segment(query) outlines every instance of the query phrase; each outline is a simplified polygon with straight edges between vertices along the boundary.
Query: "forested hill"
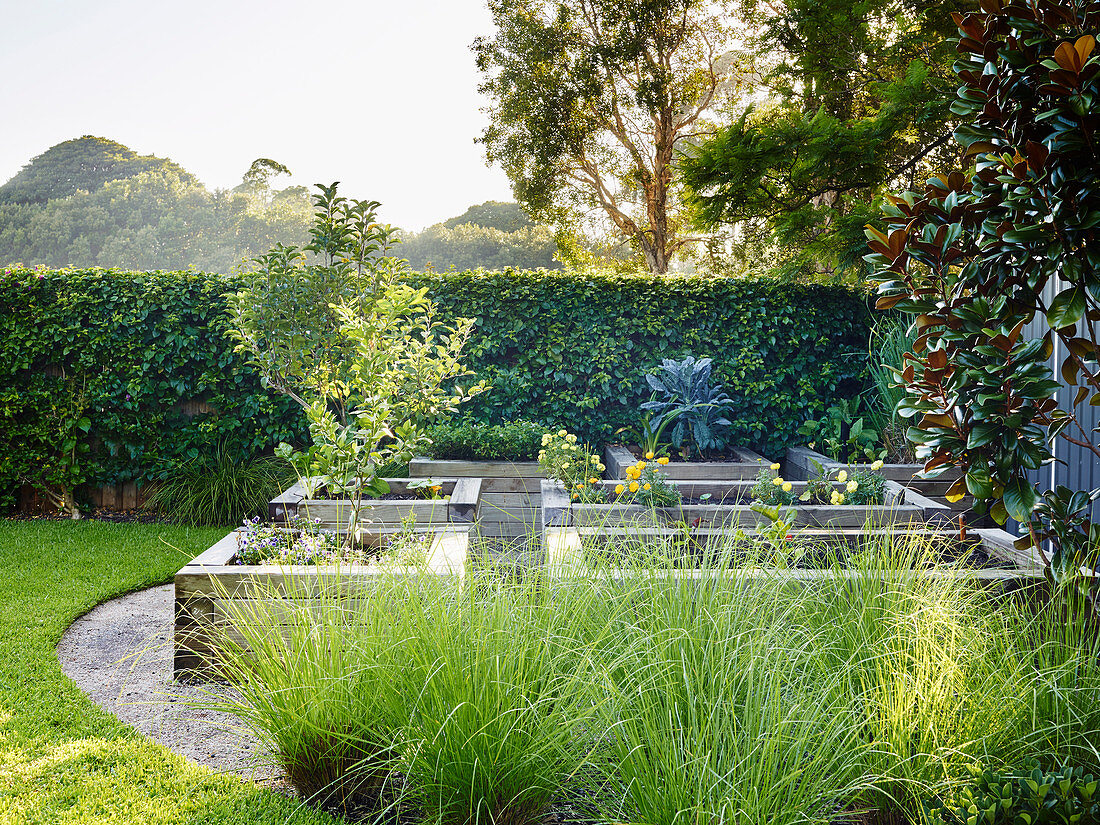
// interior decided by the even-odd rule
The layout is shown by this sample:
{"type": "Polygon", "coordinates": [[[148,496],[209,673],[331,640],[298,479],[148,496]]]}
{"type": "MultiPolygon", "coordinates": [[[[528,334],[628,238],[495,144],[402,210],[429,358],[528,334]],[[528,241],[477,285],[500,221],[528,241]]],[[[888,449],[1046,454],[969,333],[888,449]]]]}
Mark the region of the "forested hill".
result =
{"type": "MultiPolygon", "coordinates": [[[[132,270],[175,269],[227,272],[280,242],[289,245],[305,244],[312,211],[309,191],[300,185],[277,189],[273,184],[290,171],[276,160],[257,158],[235,188],[209,190],[190,172],[171,159],[139,154],[117,142],[103,137],[85,136],[57,144],[29,161],[23,169],[0,187],[0,264],[115,267],[132,270]]],[[[515,203],[488,202],[417,234],[403,233],[407,244],[397,253],[409,259],[414,269],[521,268],[553,267],[554,241],[548,228],[533,225],[515,203]]]]}

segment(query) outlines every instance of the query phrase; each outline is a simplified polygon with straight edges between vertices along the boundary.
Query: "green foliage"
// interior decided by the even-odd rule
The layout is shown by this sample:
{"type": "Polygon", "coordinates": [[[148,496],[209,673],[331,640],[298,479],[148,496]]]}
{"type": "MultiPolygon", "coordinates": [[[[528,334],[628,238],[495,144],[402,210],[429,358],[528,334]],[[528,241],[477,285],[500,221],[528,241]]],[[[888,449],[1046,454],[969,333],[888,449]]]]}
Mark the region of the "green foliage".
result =
{"type": "Polygon", "coordinates": [[[945,39],[952,28],[948,12],[955,5],[914,0],[789,0],[781,4],[750,2],[743,6],[746,60],[760,75],[735,109],[740,115],[696,147],[687,147],[681,165],[689,206],[697,223],[709,229],[736,225],[739,236],[757,238],[740,251],[740,263],[787,277],[862,280],[863,225],[876,217],[882,192],[900,180],[913,182],[951,162],[949,102],[951,49],[945,39]]]}
{"type": "Polygon", "coordinates": [[[1092,527],[1065,532],[1043,528],[1051,513],[1073,511],[1072,496],[1046,494],[1047,511],[1034,516],[1041,498],[1027,475],[1052,459],[1054,442],[1064,436],[1100,456],[1096,435],[1083,420],[1080,404],[1100,404],[1097,323],[1100,319],[1100,254],[1096,241],[1100,215],[1100,152],[1092,136],[1100,89],[1100,55],[1095,54],[1095,34],[1100,26],[1100,3],[1090,0],[1056,3],[1044,1],[1032,6],[987,4],[981,12],[954,16],[959,29],[958,96],[951,109],[963,122],[954,137],[977,162],[969,174],[957,172],[929,180],[924,190],[892,198],[886,208],[887,232],[868,231],[882,308],[894,307],[913,317],[918,336],[913,354],[899,373],[908,393],[898,412],[912,423],[908,435],[927,471],[959,466],[965,475],[948,494],[973,493],[1001,524],[1009,517],[1032,524],[1031,542],[1045,558],[1044,538],[1052,540],[1049,571],[1059,581],[1076,579],[1083,564],[1091,572],[1099,566],[1092,527]],[[1048,361],[1056,350],[1068,405],[1058,407],[1059,387],[1048,361]],[[1029,322],[1037,325],[1034,338],[1023,333],[1029,322]]]}
{"type": "Polygon", "coordinates": [[[645,368],[666,358],[681,359],[690,353],[713,358],[713,379],[724,386],[734,403],[728,412],[730,443],[753,447],[766,455],[779,455],[798,440],[797,427],[835,401],[863,391],[869,315],[859,292],[846,288],[686,276],[635,276],[506,271],[502,273],[447,273],[409,276],[414,284],[426,287],[443,317],[478,316],[466,353],[467,366],[494,388],[466,405],[464,415],[487,423],[520,418],[565,423],[585,441],[605,444],[619,428],[635,425],[638,410],[651,394],[642,374],[645,368]]]}
{"type": "Polygon", "coordinates": [[[305,421],[291,403],[262,390],[257,373],[234,354],[225,336],[227,326],[223,293],[240,282],[232,278],[190,273],[127,273],[105,270],[38,270],[0,268],[0,304],[11,310],[0,314],[0,484],[5,496],[29,469],[56,467],[66,447],[60,424],[77,439],[78,477],[69,475],[69,483],[117,484],[129,481],[152,482],[164,477],[170,469],[212,451],[219,443],[237,461],[265,452],[280,441],[299,442],[305,434],[305,421]],[[83,387],[83,414],[65,405],[72,388],[83,387]]]}
{"type": "Polygon", "coordinates": [[[1031,760],[1019,768],[974,770],[972,783],[961,786],[940,803],[929,806],[929,816],[933,822],[945,825],[1067,825],[1100,822],[1100,798],[1095,797],[1099,782],[1081,768],[1067,765],[1049,772],[1043,770],[1037,760],[1031,760]]]}
{"type": "Polygon", "coordinates": [[[459,224],[451,228],[441,223],[426,228],[423,232],[404,236],[401,251],[408,260],[411,268],[418,271],[479,268],[498,270],[509,268],[524,269],[560,269],[561,265],[555,259],[557,246],[550,230],[543,226],[531,226],[508,232],[472,224],[459,224]]]}
{"type": "Polygon", "coordinates": [[[424,427],[455,410],[458,404],[487,389],[482,382],[464,390],[452,382],[469,373],[458,359],[474,322],[460,317],[451,328],[437,322],[425,289],[415,289],[399,279],[406,263],[390,255],[395,230],[375,221],[378,202],[349,200],[337,195],[337,184],[318,186],[310,244],[302,250],[280,244],[256,260],[257,270],[248,277],[248,286],[228,297],[232,319],[230,334],[269,387],[295,400],[309,419],[312,446],[303,454],[281,444],[278,453],[292,461],[311,493],[321,486],[353,498],[353,520],[362,496],[389,491],[378,470],[389,461],[408,461],[424,440],[424,427]]]}
{"type": "Polygon", "coordinates": [[[630,0],[612,3],[601,0],[569,0],[565,2],[491,0],[488,6],[497,29],[491,37],[478,38],[473,45],[484,80],[479,90],[490,99],[490,123],[481,136],[490,161],[499,162],[511,181],[516,196],[530,215],[567,229],[599,212],[617,237],[629,243],[651,273],[666,273],[672,255],[685,244],[679,224],[673,160],[675,144],[697,130],[702,116],[718,104],[730,67],[723,53],[729,39],[728,4],[681,0],[630,0]]]}
{"type": "Polygon", "coordinates": [[[615,488],[615,503],[634,504],[649,507],[671,507],[680,504],[682,500],[682,494],[659,469],[663,464],[667,464],[667,460],[663,458],[659,460],[642,459],[624,470],[625,477],[615,488]]]}
{"type": "Polygon", "coordinates": [[[541,439],[541,448],[538,454],[538,461],[541,469],[548,478],[560,481],[572,500],[584,502],[599,502],[605,499],[605,493],[598,483],[606,469],[598,455],[592,453],[588,444],[579,443],[576,435],[562,429],[552,433],[544,433],[541,439]]]}
{"type": "Polygon", "coordinates": [[[535,461],[541,446],[541,439],[546,430],[544,426],[535,422],[520,420],[496,425],[463,420],[444,422],[430,428],[427,435],[430,442],[424,454],[437,459],[519,461],[535,461]]]}
{"type": "Polygon", "coordinates": [[[177,164],[170,160],[153,156],[138,156],[133,150],[112,140],[87,135],[57,144],[34,158],[18,173],[0,187],[0,204],[44,204],[49,200],[69,197],[81,191],[92,194],[109,182],[128,179],[147,172],[170,173],[178,177],[184,184],[197,184],[197,179],[177,164]]]}
{"type": "Polygon", "coordinates": [[[768,468],[762,468],[758,473],[750,493],[752,502],[758,502],[768,507],[778,507],[792,505],[796,499],[791,487],[791,482],[786,481],[773,470],[768,468]]]}
{"type": "Polygon", "coordinates": [[[813,449],[823,452],[834,460],[845,461],[875,460],[884,457],[880,448],[880,433],[867,424],[871,413],[863,408],[861,397],[842,400],[828,407],[820,419],[808,419],[797,431],[813,449]]]}
{"type": "Polygon", "coordinates": [[[731,423],[724,415],[724,411],[732,406],[733,401],[721,388],[710,384],[712,359],[688,356],[681,361],[666,359],[662,361],[659,374],[646,376],[646,381],[657,396],[642,404],[641,409],[657,413],[658,419],[655,429],[651,429],[648,420],[644,423],[643,430],[649,430],[647,440],[658,444],[661,431],[671,422],[670,440],[686,461],[693,454],[704,455],[712,451],[722,452],[727,445],[727,433],[731,423]]]}
{"type": "Polygon", "coordinates": [[[478,205],[471,206],[461,215],[444,221],[442,225],[450,230],[462,225],[469,224],[506,233],[512,233],[535,226],[519,204],[514,202],[489,201],[478,205]]]}
{"type": "MultiPolygon", "coordinates": [[[[465,351],[465,364],[494,388],[463,406],[465,420],[485,425],[522,419],[567,424],[584,440],[603,445],[622,427],[635,423],[639,407],[652,395],[642,376],[646,366],[693,352],[713,358],[713,376],[732,397],[730,441],[775,456],[799,441],[797,427],[838,399],[858,394],[864,387],[865,363],[849,354],[865,354],[869,319],[862,295],[846,288],[743,280],[510,271],[406,275],[410,285],[426,289],[444,324],[468,316],[479,317],[465,351]]],[[[308,439],[307,422],[295,402],[261,388],[259,372],[231,349],[224,294],[244,288],[242,277],[184,273],[133,273],[103,270],[0,269],[0,304],[13,310],[0,315],[0,490],[10,491],[15,483],[14,460],[37,443],[52,444],[38,399],[62,398],[60,372],[89,376],[90,404],[86,481],[97,484],[158,480],[172,467],[212,450],[221,441],[240,459],[266,452],[282,441],[300,445],[308,439]]]]}
{"type": "Polygon", "coordinates": [[[292,468],[283,460],[271,457],[242,457],[223,443],[213,451],[171,467],[146,500],[145,506],[174,522],[191,526],[220,525],[234,525],[257,514],[266,514],[268,502],[291,484],[296,477],[292,468]]]}
{"type": "Polygon", "coordinates": [[[228,273],[250,256],[269,248],[277,239],[302,240],[311,215],[308,194],[299,186],[276,192],[268,187],[270,176],[285,166],[260,158],[246,174],[246,181],[232,191],[208,191],[193,176],[169,160],[136,157],[131,150],[101,139],[87,138],[54,147],[0,189],[0,193],[10,189],[8,201],[0,194],[0,261],[52,266],[105,266],[139,270],[191,268],[228,273]],[[40,173],[30,174],[44,158],[50,160],[40,173]],[[33,196],[24,192],[29,185],[33,196]]]}

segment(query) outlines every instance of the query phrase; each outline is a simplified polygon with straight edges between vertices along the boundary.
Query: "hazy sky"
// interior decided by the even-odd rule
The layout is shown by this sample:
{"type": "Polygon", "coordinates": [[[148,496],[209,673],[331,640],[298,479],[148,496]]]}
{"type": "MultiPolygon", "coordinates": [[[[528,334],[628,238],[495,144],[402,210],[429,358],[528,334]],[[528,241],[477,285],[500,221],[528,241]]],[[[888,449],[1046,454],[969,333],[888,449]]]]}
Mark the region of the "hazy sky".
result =
{"type": "Polygon", "coordinates": [[[112,138],[143,154],[166,155],[197,175],[208,188],[234,186],[255,157],[270,157],[290,167],[295,184],[340,181],[343,194],[382,201],[381,219],[414,230],[464,212],[470,204],[512,198],[507,178],[499,169],[486,167],[482,147],[474,143],[485,122],[470,42],[493,29],[484,0],[297,0],[188,0],[179,4],[153,0],[0,0],[0,183],[11,177],[31,158],[58,142],[86,134],[112,138]]]}

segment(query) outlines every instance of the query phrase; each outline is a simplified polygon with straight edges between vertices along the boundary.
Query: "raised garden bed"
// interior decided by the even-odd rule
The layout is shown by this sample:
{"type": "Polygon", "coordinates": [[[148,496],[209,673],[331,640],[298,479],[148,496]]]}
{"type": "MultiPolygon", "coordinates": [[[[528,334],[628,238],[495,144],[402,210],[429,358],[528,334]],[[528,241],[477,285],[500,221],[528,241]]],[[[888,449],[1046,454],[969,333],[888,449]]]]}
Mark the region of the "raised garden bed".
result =
{"type": "MultiPolygon", "coordinates": [[[[782,554],[788,562],[781,565],[755,557],[765,537],[751,530],[739,534],[727,528],[703,527],[690,530],[635,526],[627,527],[549,527],[544,534],[544,550],[548,574],[555,577],[594,576],[625,579],[648,569],[666,576],[712,576],[739,563],[738,575],[748,578],[781,578],[797,584],[810,584],[816,581],[859,577],[875,567],[847,566],[844,561],[884,535],[888,530],[842,529],[802,529],[793,534],[782,554]]],[[[911,531],[937,545],[938,557],[912,571],[917,575],[950,578],[966,577],[1010,589],[1025,585],[1040,585],[1044,580],[1041,560],[1033,552],[1016,550],[1011,535],[999,529],[968,530],[965,540],[950,531],[918,528],[911,531]]]]}
{"type": "MultiPolygon", "coordinates": [[[[932,480],[918,477],[923,470],[923,464],[884,464],[878,472],[885,477],[940,503],[951,512],[943,514],[951,523],[957,523],[959,515],[963,515],[969,524],[992,527],[988,516],[976,516],[973,512],[974,498],[969,495],[956,502],[949,502],[945,497],[947,490],[960,476],[959,471],[954,469],[946,471],[932,480]]],[[[862,463],[847,464],[830,458],[805,446],[788,448],[783,470],[785,478],[795,481],[811,479],[818,472],[813,462],[818,462],[831,474],[841,469],[856,470],[868,470],[871,465],[862,463]]]]}
{"type": "MultiPolygon", "coordinates": [[[[418,491],[409,489],[410,479],[387,479],[394,499],[363,499],[358,513],[360,524],[393,527],[412,524],[416,526],[451,524],[472,524],[477,520],[481,494],[481,480],[476,478],[435,478],[445,498],[433,499],[420,498],[418,491]]],[[[344,499],[309,498],[305,488],[301,483],[297,483],[269,502],[269,519],[274,523],[283,523],[300,516],[319,523],[322,528],[346,530],[353,511],[352,501],[344,499]]]]}
{"type": "MultiPolygon", "coordinates": [[[[764,457],[748,449],[732,446],[731,451],[735,456],[730,460],[702,461],[685,461],[673,460],[662,468],[662,473],[672,480],[701,480],[722,481],[747,480],[754,479],[762,466],[767,467],[771,462],[764,457]]],[[[627,447],[620,445],[612,445],[605,448],[604,461],[606,468],[605,476],[610,479],[624,479],[626,468],[636,463],[642,456],[633,454],[627,447]]]]}
{"type": "Polygon", "coordinates": [[[477,519],[481,535],[492,537],[516,537],[537,534],[541,523],[540,481],[546,477],[536,461],[490,461],[448,460],[414,457],[409,465],[410,477],[452,478],[477,478],[481,480],[481,495],[477,519]]]}
{"type": "MultiPolygon", "coordinates": [[[[755,482],[743,481],[673,481],[686,502],[676,507],[651,507],[622,503],[589,504],[572,501],[560,482],[544,481],[542,487],[544,529],[555,527],[610,527],[640,525],[669,526],[680,524],[748,528],[770,523],[766,517],[750,508],[751,492],[755,482]],[[695,503],[705,496],[705,503],[695,503]]],[[[941,519],[948,508],[894,482],[886,481],[886,504],[879,506],[827,505],[806,505],[798,502],[794,505],[796,526],[861,528],[868,524],[879,525],[918,523],[941,519]]],[[[609,480],[599,485],[611,493],[617,483],[609,480]]],[[[796,483],[793,491],[796,496],[805,488],[805,482],[796,483]]]]}
{"type": "MultiPolygon", "coordinates": [[[[423,564],[404,567],[390,563],[326,565],[244,565],[236,563],[239,531],[233,531],[187,564],[175,576],[174,672],[176,677],[209,676],[217,669],[212,660],[212,636],[241,640],[232,627],[228,602],[275,596],[304,604],[317,600],[323,587],[339,586],[342,596],[369,595],[381,575],[432,575],[462,578],[468,568],[470,526],[443,525],[411,531],[426,543],[423,564]]],[[[382,547],[396,536],[408,537],[409,531],[379,528],[364,536],[367,543],[382,547]]]]}

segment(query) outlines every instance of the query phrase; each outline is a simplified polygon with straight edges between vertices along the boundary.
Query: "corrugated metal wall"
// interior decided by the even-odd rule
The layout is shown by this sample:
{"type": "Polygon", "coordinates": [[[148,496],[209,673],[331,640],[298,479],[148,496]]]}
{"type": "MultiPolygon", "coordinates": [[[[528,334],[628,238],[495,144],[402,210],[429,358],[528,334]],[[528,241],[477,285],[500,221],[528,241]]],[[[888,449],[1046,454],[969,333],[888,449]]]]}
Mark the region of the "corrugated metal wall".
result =
{"type": "MultiPolygon", "coordinates": [[[[1077,490],[1091,490],[1100,486],[1100,460],[1090,451],[1059,438],[1054,444],[1055,462],[1029,474],[1033,482],[1038,484],[1040,490],[1049,490],[1061,485],[1077,490]]],[[[1075,410],[1085,430],[1091,432],[1100,422],[1100,407],[1094,407],[1085,402],[1075,410]]],[[[1041,337],[1049,330],[1043,317],[1037,317],[1027,328],[1026,334],[1033,338],[1041,337]]],[[[1063,349],[1056,340],[1050,363],[1055,376],[1060,381],[1059,367],[1065,356],[1063,349]]],[[[1064,387],[1058,394],[1059,406],[1069,411],[1077,388],[1064,387]]],[[[1047,305],[1062,288],[1062,283],[1051,280],[1044,291],[1044,299],[1047,305]]],[[[1100,519],[1100,500],[1094,505],[1093,518],[1100,519]]]]}

